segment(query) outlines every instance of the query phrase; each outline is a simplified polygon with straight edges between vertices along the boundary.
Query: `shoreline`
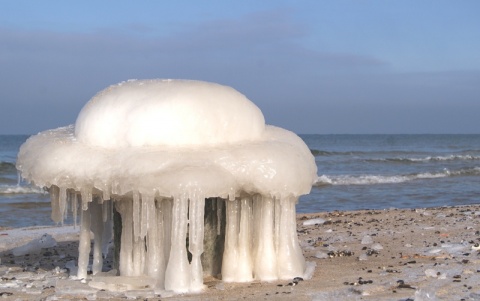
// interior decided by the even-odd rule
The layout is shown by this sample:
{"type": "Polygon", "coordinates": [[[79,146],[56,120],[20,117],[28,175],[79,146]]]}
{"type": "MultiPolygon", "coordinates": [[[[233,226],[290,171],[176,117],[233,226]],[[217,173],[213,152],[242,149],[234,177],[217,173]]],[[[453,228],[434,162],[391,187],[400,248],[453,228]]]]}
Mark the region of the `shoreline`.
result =
{"type": "Polygon", "coordinates": [[[68,268],[78,255],[78,227],[68,226],[20,228],[0,230],[0,295],[8,300],[58,300],[63,299],[108,300],[123,300],[136,297],[146,298],[150,300],[196,300],[200,299],[219,300],[343,300],[480,300],[480,252],[474,245],[480,243],[480,205],[464,205],[460,206],[414,209],[397,209],[341,211],[310,213],[297,213],[297,233],[306,261],[317,264],[311,280],[239,283],[224,283],[214,278],[205,279],[206,290],[199,294],[176,295],[148,290],[125,293],[112,293],[96,290],[78,281],[66,280],[69,275],[68,268]],[[40,236],[45,233],[52,235],[57,242],[57,246],[44,249],[39,253],[20,256],[9,255],[8,251],[40,236]]]}

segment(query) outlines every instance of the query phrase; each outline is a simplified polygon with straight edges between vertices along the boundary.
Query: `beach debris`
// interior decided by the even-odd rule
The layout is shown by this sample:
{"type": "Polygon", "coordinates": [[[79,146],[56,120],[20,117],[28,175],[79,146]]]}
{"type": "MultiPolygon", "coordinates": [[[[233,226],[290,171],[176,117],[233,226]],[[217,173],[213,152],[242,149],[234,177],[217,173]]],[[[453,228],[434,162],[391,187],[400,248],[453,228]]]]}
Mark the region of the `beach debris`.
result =
{"type": "Polygon", "coordinates": [[[471,249],[474,250],[480,250],[480,244],[478,243],[476,243],[472,245],[471,249]]]}
{"type": "Polygon", "coordinates": [[[415,290],[416,288],[411,286],[410,284],[405,283],[405,281],[403,280],[399,280],[398,279],[396,288],[403,289],[413,289],[415,290]]]}
{"type": "Polygon", "coordinates": [[[421,288],[423,289],[418,289],[415,291],[414,298],[415,301],[434,301],[438,300],[435,293],[434,289],[430,288],[421,288]]]}
{"type": "Polygon", "coordinates": [[[15,256],[22,256],[28,254],[34,254],[39,253],[43,250],[42,249],[54,247],[58,244],[57,243],[56,241],[51,235],[47,234],[43,234],[40,238],[34,239],[29,242],[26,244],[12,249],[12,254],[15,256]]]}
{"type": "Polygon", "coordinates": [[[331,258],[338,257],[346,257],[353,256],[355,253],[352,251],[346,250],[343,250],[339,251],[330,251],[326,254],[331,258]]]}
{"type": "Polygon", "coordinates": [[[294,286],[298,285],[299,281],[300,282],[305,280],[301,277],[295,277],[292,281],[285,285],[283,284],[279,284],[276,286],[280,287],[289,286],[294,286]]]}
{"type": "Polygon", "coordinates": [[[372,249],[367,249],[366,253],[364,253],[368,256],[378,255],[380,253],[376,250],[372,249]]]}
{"type": "Polygon", "coordinates": [[[312,278],[317,265],[316,262],[312,261],[308,261],[304,264],[306,265],[304,275],[303,273],[303,277],[295,277],[294,279],[304,278],[302,279],[307,280],[313,279],[312,278]]]}
{"type": "Polygon", "coordinates": [[[370,235],[367,235],[363,236],[363,237],[361,241],[361,244],[372,244],[373,242],[373,240],[371,236],[370,235]]]}
{"type": "Polygon", "coordinates": [[[317,251],[319,252],[316,252],[314,256],[319,259],[325,259],[329,258],[329,255],[325,252],[321,251],[317,251]]]}
{"type": "Polygon", "coordinates": [[[70,272],[68,273],[72,276],[76,276],[78,272],[78,268],[75,260],[71,260],[67,262],[66,261],[65,268],[70,272]]]}
{"type": "Polygon", "coordinates": [[[181,293],[202,291],[204,275],[221,275],[224,282],[271,281],[305,275],[308,269],[297,237],[295,208],[299,196],[309,193],[317,177],[315,159],[303,140],[290,131],[267,125],[260,109],[243,95],[229,87],[207,82],[182,80],[131,80],[111,86],[95,95],[81,110],[74,125],[48,130],[31,137],[21,146],[16,166],[23,178],[41,187],[47,187],[51,198],[53,222],[62,223],[70,209],[76,222],[78,214],[81,222],[77,277],[87,283],[93,274],[92,285],[110,290],[137,289],[133,279],[154,279],[148,287],[181,293]],[[115,231],[114,246],[119,254],[119,276],[99,280],[95,276],[103,271],[105,254],[115,231]]]}
{"type": "Polygon", "coordinates": [[[96,295],[98,290],[89,286],[88,284],[83,283],[80,281],[75,281],[64,279],[57,279],[55,286],[55,293],[57,297],[75,296],[77,297],[88,296],[91,298],[96,295]]]}
{"type": "Polygon", "coordinates": [[[365,254],[361,254],[358,259],[361,261],[365,261],[368,260],[368,255],[364,253],[365,254]]]}
{"type": "Polygon", "coordinates": [[[321,218],[313,218],[315,219],[310,219],[303,222],[303,225],[306,226],[317,225],[321,225],[325,223],[325,220],[321,218]]]}
{"type": "Polygon", "coordinates": [[[427,277],[431,277],[436,278],[440,275],[440,273],[433,269],[426,269],[428,270],[424,270],[426,271],[424,272],[427,277]]]}
{"type": "Polygon", "coordinates": [[[348,285],[355,286],[361,285],[372,284],[373,282],[373,280],[365,280],[361,277],[359,277],[357,281],[353,282],[344,282],[344,285],[348,285]]]}

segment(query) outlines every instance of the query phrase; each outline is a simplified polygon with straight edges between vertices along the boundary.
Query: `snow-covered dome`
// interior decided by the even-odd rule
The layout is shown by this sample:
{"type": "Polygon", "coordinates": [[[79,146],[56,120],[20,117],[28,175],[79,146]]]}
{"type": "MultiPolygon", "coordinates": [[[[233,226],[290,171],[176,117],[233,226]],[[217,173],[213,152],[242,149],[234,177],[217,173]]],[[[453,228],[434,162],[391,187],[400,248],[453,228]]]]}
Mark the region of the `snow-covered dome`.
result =
{"type": "Polygon", "coordinates": [[[230,87],[208,82],[187,80],[171,80],[155,79],[153,80],[132,80],[108,87],[99,93],[88,102],[80,112],[75,125],[75,134],[78,140],[83,143],[108,148],[168,145],[169,146],[184,146],[229,144],[245,141],[258,140],[265,129],[264,117],[260,109],[242,94],[230,87]]]}

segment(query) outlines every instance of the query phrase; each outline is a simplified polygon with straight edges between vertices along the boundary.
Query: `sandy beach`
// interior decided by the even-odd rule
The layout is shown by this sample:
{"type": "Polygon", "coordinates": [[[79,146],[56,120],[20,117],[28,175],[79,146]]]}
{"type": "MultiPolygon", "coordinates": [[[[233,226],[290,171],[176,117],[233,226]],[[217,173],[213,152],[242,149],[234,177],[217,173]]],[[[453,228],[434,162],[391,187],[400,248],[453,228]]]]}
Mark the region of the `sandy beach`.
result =
{"type": "MultiPolygon", "coordinates": [[[[134,299],[153,300],[378,300],[480,300],[480,205],[423,209],[399,209],[297,214],[297,229],[300,243],[309,266],[317,265],[310,280],[294,279],[289,281],[238,283],[224,283],[215,278],[205,279],[206,289],[201,294],[173,295],[167,292],[143,290],[115,293],[96,289],[81,281],[69,279],[78,255],[78,229],[71,226],[10,229],[0,229],[0,298],[7,300],[118,300],[134,299]],[[40,237],[44,234],[49,234],[56,240],[57,245],[29,254],[14,256],[11,250],[40,237]]],[[[105,265],[108,269],[112,264],[111,258],[107,258],[105,265]]]]}

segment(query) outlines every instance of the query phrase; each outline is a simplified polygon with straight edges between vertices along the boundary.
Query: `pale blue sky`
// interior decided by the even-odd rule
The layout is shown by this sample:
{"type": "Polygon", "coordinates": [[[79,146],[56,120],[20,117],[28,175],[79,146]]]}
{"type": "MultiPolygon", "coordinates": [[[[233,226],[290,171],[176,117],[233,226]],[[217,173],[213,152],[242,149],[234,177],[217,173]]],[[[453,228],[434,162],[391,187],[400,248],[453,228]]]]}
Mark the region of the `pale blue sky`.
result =
{"type": "Polygon", "coordinates": [[[95,93],[111,84],[133,78],[181,78],[211,81],[232,86],[244,94],[261,108],[268,123],[287,128],[299,133],[480,133],[480,1],[418,1],[386,1],[339,0],[331,1],[102,1],[13,1],[0,1],[0,134],[30,133],[74,123],[79,110],[95,93]]]}

